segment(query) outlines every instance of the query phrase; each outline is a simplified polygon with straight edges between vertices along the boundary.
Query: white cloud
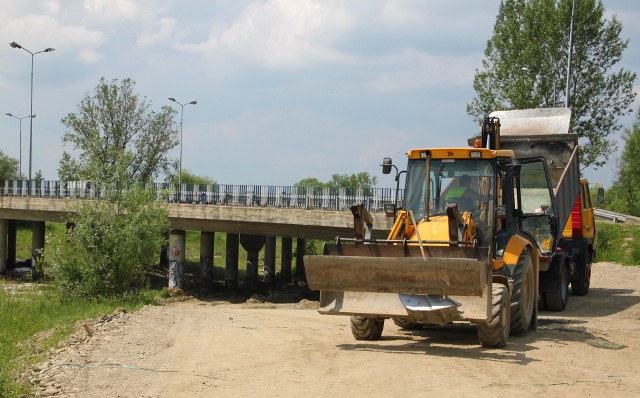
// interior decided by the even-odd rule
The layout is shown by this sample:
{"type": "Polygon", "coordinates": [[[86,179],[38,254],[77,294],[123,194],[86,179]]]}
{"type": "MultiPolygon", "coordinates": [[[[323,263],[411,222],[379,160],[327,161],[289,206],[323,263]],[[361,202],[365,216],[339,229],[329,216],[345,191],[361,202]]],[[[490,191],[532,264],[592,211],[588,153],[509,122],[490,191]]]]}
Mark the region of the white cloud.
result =
{"type": "Polygon", "coordinates": [[[162,18],[155,23],[158,28],[156,32],[150,33],[148,32],[140,34],[137,39],[137,44],[142,46],[146,46],[158,44],[164,42],[172,36],[176,25],[176,20],[173,18],[162,18]]]}
{"type": "Polygon", "coordinates": [[[228,29],[222,31],[218,28],[212,29],[209,39],[205,42],[188,46],[190,50],[203,52],[220,51],[227,52],[259,63],[269,68],[278,69],[289,69],[303,66],[311,61],[330,61],[342,57],[340,53],[332,49],[330,45],[344,34],[352,25],[352,18],[340,4],[308,0],[302,1],[271,0],[251,3],[245,7],[236,21],[232,23],[228,29]]]}
{"type": "Polygon", "coordinates": [[[469,85],[472,79],[474,67],[477,57],[470,54],[458,56],[444,55],[437,55],[421,52],[414,49],[405,49],[400,53],[389,56],[381,63],[389,65],[385,72],[381,73],[367,83],[368,88],[381,92],[416,90],[431,86],[462,86],[469,85]]]}
{"type": "Polygon", "coordinates": [[[84,9],[90,14],[100,15],[101,18],[112,19],[118,19],[122,18],[129,19],[134,19],[139,16],[142,10],[135,1],[131,0],[84,0],[84,9]]]}

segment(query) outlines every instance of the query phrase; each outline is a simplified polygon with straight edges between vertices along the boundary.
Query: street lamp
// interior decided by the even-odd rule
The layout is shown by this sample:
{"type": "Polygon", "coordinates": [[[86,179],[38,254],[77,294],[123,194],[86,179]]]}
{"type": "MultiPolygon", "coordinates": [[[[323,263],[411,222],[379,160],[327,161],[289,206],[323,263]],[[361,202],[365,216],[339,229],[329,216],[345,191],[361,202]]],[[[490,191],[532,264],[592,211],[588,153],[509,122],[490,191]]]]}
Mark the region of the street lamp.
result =
{"type": "Polygon", "coordinates": [[[182,157],[182,140],[183,118],[184,106],[187,105],[191,104],[192,105],[196,105],[198,101],[194,100],[184,104],[179,102],[174,98],[172,97],[167,98],[181,106],[181,110],[180,131],[180,151],[179,162],[178,189],[180,192],[181,180],[182,157]]]}
{"type": "MultiPolygon", "coordinates": [[[[552,107],[556,107],[556,79],[554,78],[552,82],[553,86],[553,96],[552,107]]],[[[526,67],[523,67],[520,69],[529,73],[533,73],[533,72],[530,68],[526,67]]],[[[546,78],[539,74],[535,74],[536,78],[541,80],[546,79],[546,78]]]]}
{"type": "Polygon", "coordinates": [[[21,127],[22,123],[22,119],[29,118],[35,118],[36,116],[35,114],[22,117],[20,117],[16,116],[11,113],[6,113],[6,115],[15,118],[19,120],[20,129],[19,142],[19,179],[22,179],[22,171],[21,167],[22,163],[22,129],[21,127]]]}
{"type": "MultiPolygon", "coordinates": [[[[13,48],[22,49],[30,54],[31,54],[31,79],[30,114],[33,115],[33,79],[34,61],[34,57],[36,54],[49,52],[54,51],[54,48],[48,48],[34,53],[23,47],[14,41],[9,44],[13,48]]],[[[32,165],[32,146],[33,120],[33,116],[30,119],[29,152],[29,195],[31,192],[32,165]]]]}

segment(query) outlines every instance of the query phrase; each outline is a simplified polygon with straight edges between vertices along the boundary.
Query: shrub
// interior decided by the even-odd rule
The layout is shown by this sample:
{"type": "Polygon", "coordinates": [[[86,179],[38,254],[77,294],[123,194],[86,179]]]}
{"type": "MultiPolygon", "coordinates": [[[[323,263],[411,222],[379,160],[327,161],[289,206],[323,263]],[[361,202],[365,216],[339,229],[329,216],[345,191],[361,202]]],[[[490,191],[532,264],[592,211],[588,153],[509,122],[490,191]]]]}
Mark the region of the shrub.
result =
{"type": "Polygon", "coordinates": [[[152,192],[135,186],[107,200],[84,201],[78,208],[74,220],[75,227],[69,230],[66,236],[55,238],[46,251],[46,257],[51,267],[55,280],[69,297],[80,298],[121,295],[134,289],[146,287],[147,282],[143,267],[156,259],[166,239],[164,233],[170,228],[167,210],[160,203],[153,200],[152,192]]]}

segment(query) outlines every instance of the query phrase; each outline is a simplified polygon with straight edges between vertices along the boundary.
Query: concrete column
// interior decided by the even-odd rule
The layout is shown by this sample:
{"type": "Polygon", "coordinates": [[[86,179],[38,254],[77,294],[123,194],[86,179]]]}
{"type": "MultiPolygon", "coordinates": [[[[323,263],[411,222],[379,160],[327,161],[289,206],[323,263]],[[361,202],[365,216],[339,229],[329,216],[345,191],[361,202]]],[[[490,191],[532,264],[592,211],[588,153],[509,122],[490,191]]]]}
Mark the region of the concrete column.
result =
{"type": "Polygon", "coordinates": [[[202,279],[206,286],[210,287],[213,283],[214,277],[214,243],[215,233],[202,231],[200,238],[200,274],[202,279]]]}
{"type": "Polygon", "coordinates": [[[265,282],[270,282],[274,280],[276,267],[276,236],[268,236],[265,243],[264,266],[264,274],[265,282]]]}
{"type": "Polygon", "coordinates": [[[16,256],[17,234],[17,224],[16,220],[8,220],[8,225],[7,248],[7,268],[14,268],[16,263],[16,256]]]}
{"type": "Polygon", "coordinates": [[[257,287],[258,281],[258,271],[259,253],[265,243],[265,237],[257,235],[243,235],[240,236],[240,241],[243,247],[247,252],[247,262],[246,267],[245,282],[248,289],[253,289],[257,287]]]}
{"type": "Polygon", "coordinates": [[[184,230],[171,230],[169,238],[169,251],[168,255],[169,259],[169,279],[168,284],[169,289],[175,289],[173,288],[183,289],[183,281],[185,262],[185,242],[186,234],[184,230]]]}
{"type": "Polygon", "coordinates": [[[166,266],[168,267],[170,262],[169,259],[169,247],[168,245],[170,234],[168,230],[164,235],[166,240],[166,244],[162,247],[160,255],[160,265],[162,266],[166,266]]]}
{"type": "Polygon", "coordinates": [[[302,238],[297,238],[296,246],[296,264],[295,275],[298,280],[306,280],[303,258],[306,252],[306,239],[302,238]]]}
{"type": "Polygon", "coordinates": [[[6,274],[7,268],[7,249],[8,227],[8,220],[4,219],[0,219],[0,274],[6,274]]]}
{"type": "Polygon", "coordinates": [[[32,221],[32,257],[31,259],[32,277],[33,280],[37,280],[39,272],[37,264],[41,259],[43,255],[44,248],[45,242],[45,221],[32,221]]]}
{"type": "Polygon", "coordinates": [[[287,283],[291,281],[292,269],[292,237],[281,237],[281,269],[283,282],[287,283]]]}
{"type": "Polygon", "coordinates": [[[225,279],[225,287],[230,288],[238,288],[238,267],[239,239],[239,235],[235,234],[227,233],[226,240],[226,246],[225,279]]]}

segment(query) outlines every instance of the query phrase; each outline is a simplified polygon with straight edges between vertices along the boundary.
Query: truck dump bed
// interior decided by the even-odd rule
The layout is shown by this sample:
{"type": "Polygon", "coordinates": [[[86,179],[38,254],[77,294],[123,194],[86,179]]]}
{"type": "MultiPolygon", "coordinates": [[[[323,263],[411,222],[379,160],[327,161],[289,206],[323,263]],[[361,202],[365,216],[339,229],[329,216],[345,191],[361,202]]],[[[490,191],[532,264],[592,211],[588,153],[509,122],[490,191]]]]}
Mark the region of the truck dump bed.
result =
{"type": "Polygon", "coordinates": [[[543,108],[537,109],[498,111],[491,113],[489,117],[496,117],[500,119],[500,148],[513,150],[517,158],[537,157],[541,156],[545,157],[554,190],[555,201],[557,208],[559,224],[564,225],[567,221],[579,192],[580,177],[577,134],[569,133],[571,116],[571,110],[567,108],[543,108]]]}

